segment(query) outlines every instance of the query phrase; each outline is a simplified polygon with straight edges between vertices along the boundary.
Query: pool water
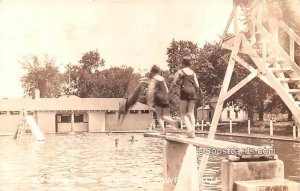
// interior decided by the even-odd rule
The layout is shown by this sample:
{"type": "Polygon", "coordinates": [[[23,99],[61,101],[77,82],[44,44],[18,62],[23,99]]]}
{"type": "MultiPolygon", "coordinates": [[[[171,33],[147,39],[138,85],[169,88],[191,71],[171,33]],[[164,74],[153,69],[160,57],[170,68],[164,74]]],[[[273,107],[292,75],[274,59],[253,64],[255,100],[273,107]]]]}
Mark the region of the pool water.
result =
{"type": "MultiPolygon", "coordinates": [[[[53,134],[46,135],[46,142],[37,142],[33,136],[29,137],[24,137],[23,141],[15,141],[9,136],[0,136],[0,190],[18,191],[35,190],[60,191],[64,190],[81,191],[97,191],[101,190],[116,191],[123,190],[127,191],[144,190],[159,191],[163,189],[163,164],[162,153],[163,139],[145,137],[141,134],[91,134],[76,134],[75,135],[53,134]],[[129,141],[132,135],[134,135],[136,141],[129,141]]],[[[275,147],[280,159],[284,161],[285,165],[285,177],[290,180],[299,181],[300,167],[299,158],[300,148],[299,143],[247,139],[222,137],[216,137],[220,139],[259,145],[269,144],[275,147]]],[[[220,164],[222,157],[218,156],[211,156],[205,173],[204,184],[201,190],[220,190],[220,164]]]]}

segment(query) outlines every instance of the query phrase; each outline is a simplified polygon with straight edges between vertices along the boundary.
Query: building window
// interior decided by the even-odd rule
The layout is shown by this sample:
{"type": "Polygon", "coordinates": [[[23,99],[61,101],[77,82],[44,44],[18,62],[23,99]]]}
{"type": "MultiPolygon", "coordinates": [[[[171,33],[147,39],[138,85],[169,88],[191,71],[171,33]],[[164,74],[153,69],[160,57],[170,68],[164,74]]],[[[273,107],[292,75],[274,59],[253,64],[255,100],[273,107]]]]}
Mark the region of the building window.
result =
{"type": "Polygon", "coordinates": [[[238,111],[235,111],[235,118],[238,119],[238,111]]]}
{"type": "Polygon", "coordinates": [[[109,110],[105,112],[108,114],[115,114],[115,111],[111,111],[109,110]]]}
{"type": "Polygon", "coordinates": [[[70,123],[71,121],[71,115],[62,115],[60,116],[61,118],[60,122],[63,123],[70,123]]]}
{"type": "Polygon", "coordinates": [[[227,118],[230,119],[230,110],[227,110],[227,118]]]}
{"type": "Polygon", "coordinates": [[[147,110],[141,110],[141,113],[143,114],[147,114],[151,111],[147,110]]]}
{"type": "Polygon", "coordinates": [[[0,111],[0,115],[6,115],[7,113],[7,111],[0,111]]]}
{"type": "Polygon", "coordinates": [[[18,111],[10,111],[10,114],[13,115],[19,115],[21,113],[18,111]]]}
{"type": "Polygon", "coordinates": [[[74,114],[74,121],[75,123],[79,123],[84,122],[84,119],[83,114],[74,114]]]}
{"type": "Polygon", "coordinates": [[[137,114],[138,112],[138,110],[130,110],[130,113],[133,114],[137,114]]]}

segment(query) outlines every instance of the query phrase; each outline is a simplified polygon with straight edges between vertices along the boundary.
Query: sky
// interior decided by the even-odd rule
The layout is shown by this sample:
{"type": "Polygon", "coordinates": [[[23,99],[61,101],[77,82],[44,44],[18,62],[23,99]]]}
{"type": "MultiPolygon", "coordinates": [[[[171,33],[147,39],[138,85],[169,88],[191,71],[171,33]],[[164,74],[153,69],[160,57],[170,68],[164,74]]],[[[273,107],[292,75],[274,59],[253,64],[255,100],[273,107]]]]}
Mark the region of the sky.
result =
{"type": "Polygon", "coordinates": [[[166,51],[172,40],[189,40],[201,46],[206,42],[212,42],[219,39],[223,32],[232,9],[232,0],[226,0],[71,0],[0,0],[0,98],[20,98],[24,97],[23,91],[20,80],[25,71],[21,67],[20,61],[25,56],[36,55],[42,58],[45,54],[56,59],[56,65],[62,68],[68,64],[77,64],[84,52],[97,49],[105,61],[106,67],[128,65],[142,72],[148,69],[155,63],[162,68],[167,70],[167,61],[166,51]]]}

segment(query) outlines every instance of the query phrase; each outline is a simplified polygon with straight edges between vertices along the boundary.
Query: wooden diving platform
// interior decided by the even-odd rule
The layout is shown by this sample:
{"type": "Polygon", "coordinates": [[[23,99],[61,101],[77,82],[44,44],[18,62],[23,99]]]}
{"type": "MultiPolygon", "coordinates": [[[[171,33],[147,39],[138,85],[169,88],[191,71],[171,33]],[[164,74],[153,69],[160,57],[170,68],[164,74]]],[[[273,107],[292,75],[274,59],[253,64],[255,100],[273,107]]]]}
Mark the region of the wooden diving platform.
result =
{"type": "Polygon", "coordinates": [[[163,135],[159,133],[145,133],[144,136],[146,137],[163,138],[168,141],[171,141],[179,143],[192,145],[196,147],[200,147],[214,149],[218,150],[207,150],[207,152],[211,152],[212,155],[230,155],[229,160],[236,161],[253,160],[251,161],[264,160],[274,160],[278,158],[273,147],[269,146],[258,146],[252,145],[226,141],[213,139],[209,139],[200,137],[190,138],[186,137],[186,135],[181,135],[177,134],[167,133],[167,135],[163,135]]]}

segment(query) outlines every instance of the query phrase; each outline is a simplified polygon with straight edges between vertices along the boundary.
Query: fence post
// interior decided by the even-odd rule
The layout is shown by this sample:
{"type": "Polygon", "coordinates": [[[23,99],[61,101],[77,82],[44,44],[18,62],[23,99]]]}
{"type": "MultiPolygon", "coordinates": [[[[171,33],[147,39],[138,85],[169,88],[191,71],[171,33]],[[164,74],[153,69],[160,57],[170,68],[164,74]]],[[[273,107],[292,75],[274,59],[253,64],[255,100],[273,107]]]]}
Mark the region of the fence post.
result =
{"type": "Polygon", "coordinates": [[[248,121],[248,134],[251,134],[250,123],[251,123],[249,118],[248,121]]]}
{"type": "Polygon", "coordinates": [[[183,190],[188,191],[199,191],[199,180],[197,166],[197,153],[196,148],[193,144],[188,144],[172,141],[165,140],[163,148],[163,168],[164,166],[163,174],[164,182],[163,191],[181,191],[183,190]]]}
{"type": "Polygon", "coordinates": [[[180,128],[183,129],[183,122],[181,118],[180,123],[180,128]]]}
{"type": "Polygon", "coordinates": [[[296,126],[293,126],[293,138],[296,138],[296,126]]]}
{"type": "Polygon", "coordinates": [[[270,122],[270,136],[273,136],[273,119],[271,117],[270,122]]]}
{"type": "Polygon", "coordinates": [[[232,133],[232,120],[230,118],[230,125],[229,123],[230,127],[230,133],[232,133]]]}

